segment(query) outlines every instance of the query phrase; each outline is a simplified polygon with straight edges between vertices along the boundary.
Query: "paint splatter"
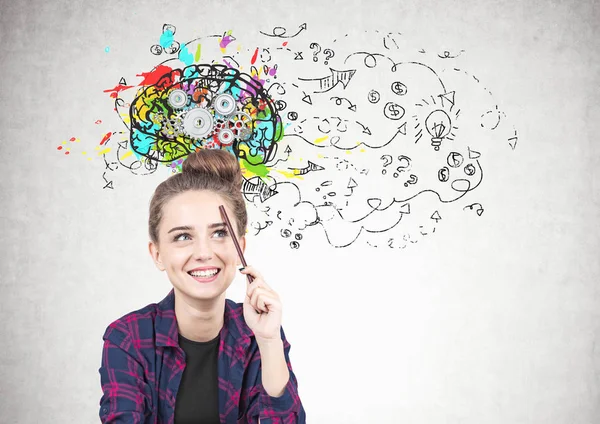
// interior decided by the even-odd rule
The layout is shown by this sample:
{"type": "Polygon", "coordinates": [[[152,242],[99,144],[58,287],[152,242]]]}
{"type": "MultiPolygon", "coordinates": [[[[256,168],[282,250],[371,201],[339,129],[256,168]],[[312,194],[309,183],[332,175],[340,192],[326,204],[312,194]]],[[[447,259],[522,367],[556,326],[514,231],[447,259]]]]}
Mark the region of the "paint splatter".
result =
{"type": "MultiPolygon", "coordinates": [[[[139,86],[148,86],[157,84],[160,78],[169,73],[173,69],[169,67],[161,64],[159,65],[151,71],[146,73],[136,74],[136,76],[144,78],[142,82],[137,85],[139,86]]],[[[169,85],[173,81],[168,81],[169,85]]]]}
{"type": "Polygon", "coordinates": [[[164,48],[166,48],[170,47],[173,43],[174,39],[174,33],[170,30],[165,30],[162,34],[160,38],[159,44],[164,48]]]}
{"type": "Polygon", "coordinates": [[[201,44],[198,44],[196,51],[195,56],[194,58],[196,62],[199,62],[201,57],[201,44]]]}
{"type": "Polygon", "coordinates": [[[102,145],[112,136],[112,132],[107,132],[109,133],[106,133],[102,139],[99,144],[102,145]]]}
{"type": "Polygon", "coordinates": [[[190,52],[189,51],[186,45],[182,45],[180,49],[178,58],[184,63],[189,66],[193,64],[194,62],[194,55],[190,52]]]}
{"type": "Polygon", "coordinates": [[[225,49],[229,44],[235,40],[230,34],[231,34],[231,31],[230,31],[221,39],[220,43],[220,47],[221,49],[225,49]]]}

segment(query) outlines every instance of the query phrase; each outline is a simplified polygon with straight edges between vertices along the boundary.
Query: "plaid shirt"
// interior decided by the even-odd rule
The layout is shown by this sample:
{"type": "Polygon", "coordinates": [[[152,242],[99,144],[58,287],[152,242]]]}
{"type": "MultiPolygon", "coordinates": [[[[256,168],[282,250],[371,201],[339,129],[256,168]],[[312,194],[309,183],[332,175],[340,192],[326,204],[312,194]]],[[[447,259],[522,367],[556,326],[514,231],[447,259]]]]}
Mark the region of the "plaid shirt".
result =
{"type": "MultiPolygon", "coordinates": [[[[105,332],[101,366],[99,370],[103,394],[100,400],[100,418],[102,423],[145,424],[174,423],[175,402],[182,375],[186,365],[184,352],[178,343],[178,330],[174,307],[174,290],[169,293],[159,304],[152,304],[124,316],[109,325],[105,332]]],[[[260,424],[305,424],[305,412],[298,394],[297,383],[289,358],[290,347],[281,328],[285,357],[289,370],[290,377],[282,396],[276,398],[268,395],[262,386],[260,353],[253,333],[244,321],[242,304],[226,299],[223,327],[220,332],[218,359],[219,410],[221,424],[256,424],[260,418],[260,424]]]]}

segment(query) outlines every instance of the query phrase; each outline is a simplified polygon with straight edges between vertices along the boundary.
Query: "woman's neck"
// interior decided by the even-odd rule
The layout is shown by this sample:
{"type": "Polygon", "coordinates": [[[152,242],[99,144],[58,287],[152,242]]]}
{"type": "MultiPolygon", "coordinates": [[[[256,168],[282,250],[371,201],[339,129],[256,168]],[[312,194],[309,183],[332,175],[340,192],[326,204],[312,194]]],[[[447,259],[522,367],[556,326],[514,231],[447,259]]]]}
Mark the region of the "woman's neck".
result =
{"type": "Polygon", "coordinates": [[[175,290],[175,312],[177,320],[179,333],[187,339],[194,341],[203,342],[212,340],[217,337],[224,323],[225,297],[225,293],[215,299],[200,301],[196,299],[192,299],[181,293],[175,290]]]}

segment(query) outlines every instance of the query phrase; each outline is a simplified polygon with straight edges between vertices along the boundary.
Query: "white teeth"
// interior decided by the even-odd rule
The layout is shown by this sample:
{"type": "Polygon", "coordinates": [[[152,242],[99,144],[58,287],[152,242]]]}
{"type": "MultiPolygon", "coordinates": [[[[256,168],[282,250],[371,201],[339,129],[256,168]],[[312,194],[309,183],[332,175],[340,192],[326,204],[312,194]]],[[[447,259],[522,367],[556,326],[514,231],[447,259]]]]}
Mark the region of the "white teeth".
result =
{"type": "Polygon", "coordinates": [[[211,269],[213,270],[194,271],[190,272],[190,275],[197,277],[210,277],[215,275],[218,271],[218,269],[211,269]]]}

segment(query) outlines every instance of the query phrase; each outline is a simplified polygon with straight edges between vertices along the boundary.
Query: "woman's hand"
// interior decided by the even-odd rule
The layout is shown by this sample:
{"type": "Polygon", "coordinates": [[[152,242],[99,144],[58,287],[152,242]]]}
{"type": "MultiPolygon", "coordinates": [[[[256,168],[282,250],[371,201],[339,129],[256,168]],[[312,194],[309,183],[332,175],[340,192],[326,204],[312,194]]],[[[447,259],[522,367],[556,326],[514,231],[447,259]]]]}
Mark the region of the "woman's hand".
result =
{"type": "Polygon", "coordinates": [[[248,266],[239,271],[245,275],[251,275],[255,280],[251,283],[247,283],[247,292],[243,304],[243,312],[245,321],[254,334],[258,343],[267,343],[275,341],[281,341],[280,331],[282,314],[282,306],[278,294],[269,287],[264,280],[261,274],[256,271],[252,266],[248,266]]]}

